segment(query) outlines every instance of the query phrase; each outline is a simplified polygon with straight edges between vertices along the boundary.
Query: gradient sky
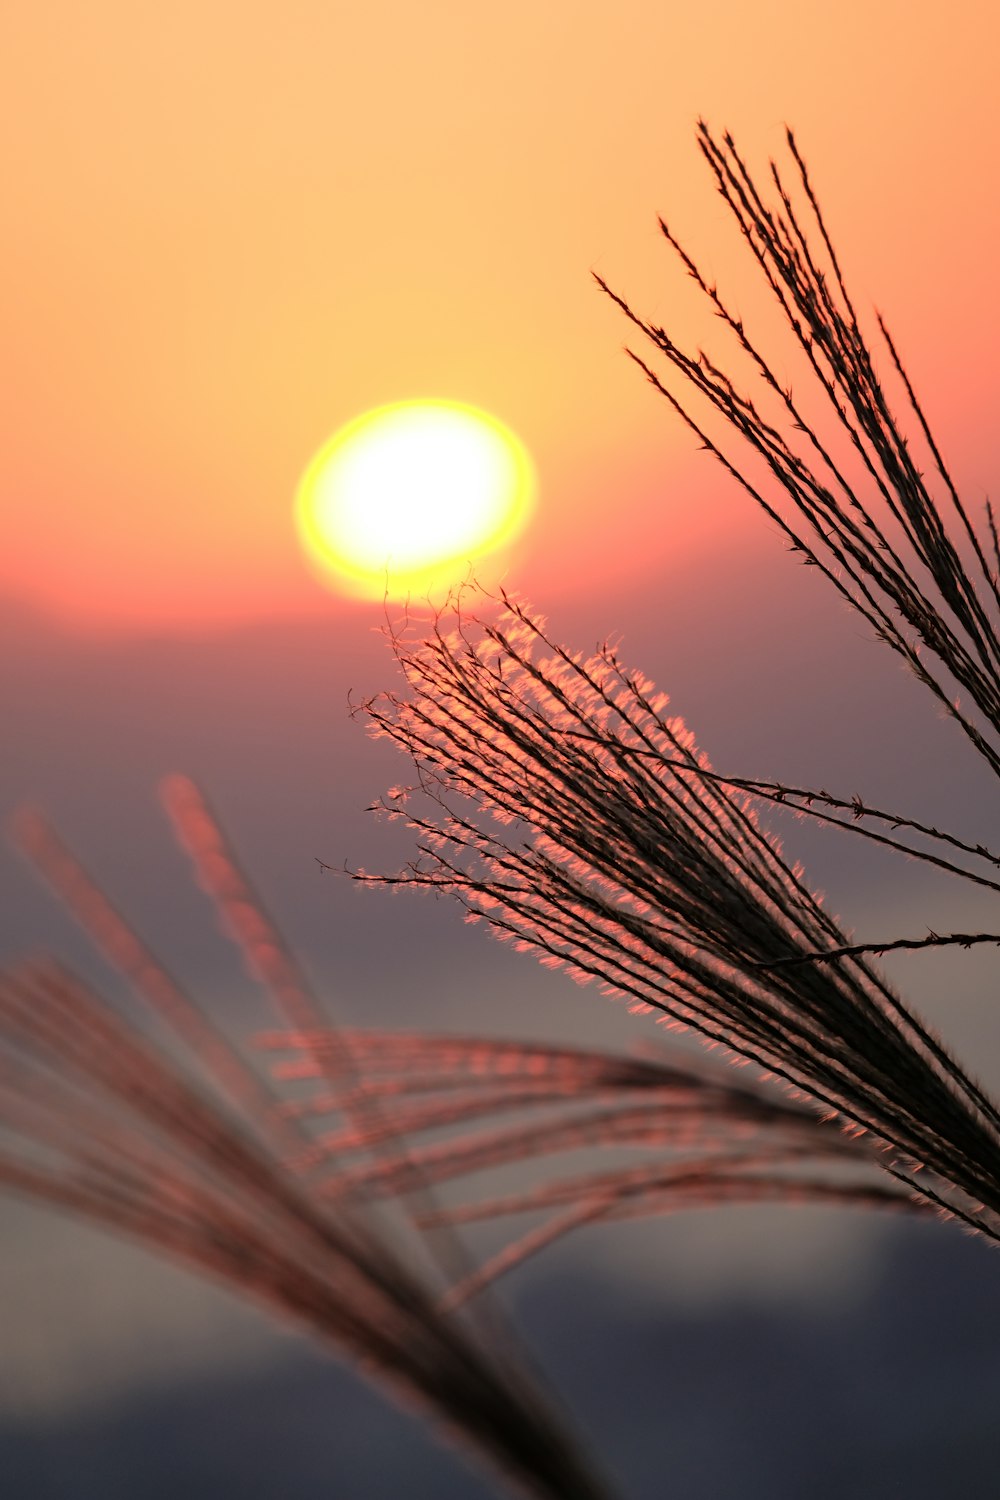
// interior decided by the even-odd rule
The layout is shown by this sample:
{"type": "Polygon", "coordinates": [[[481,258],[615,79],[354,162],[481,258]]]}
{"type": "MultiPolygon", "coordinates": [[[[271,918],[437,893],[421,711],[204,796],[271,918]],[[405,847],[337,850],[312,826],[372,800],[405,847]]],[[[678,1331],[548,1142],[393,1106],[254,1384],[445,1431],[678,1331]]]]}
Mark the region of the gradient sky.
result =
{"type": "MultiPolygon", "coordinates": [[[[403,839],[372,828],[360,809],[404,771],[348,718],[345,697],[392,681],[375,606],[328,595],[305,566],[291,522],[295,483],[315,448],[365,408],[408,397],[443,396],[487,407],[520,434],[539,466],[539,506],[507,575],[579,647],[621,630],[627,657],[666,688],[720,768],[865,794],[980,837],[995,794],[916,690],[777,542],[620,354],[626,326],[590,280],[595,269],[685,344],[714,339],[714,327],[655,232],[659,211],[751,321],[762,303],[693,141],[696,117],[733,131],[752,165],[781,150],[784,121],[796,129],[859,306],[884,311],[970,508],[1000,491],[995,418],[1000,400],[996,79],[1000,18],[981,3],[714,4],[459,4],[206,3],[33,3],[0,20],[0,146],[5,394],[0,410],[0,675],[8,717],[0,766],[0,813],[28,797],[41,803],[164,955],[245,1030],[260,1014],[200,905],[155,811],[155,779],[175,769],[197,776],[220,811],[266,897],[342,1015],[400,1024],[629,1042],[622,1013],[468,930],[444,904],[363,893],[316,875],[315,857],[390,868],[406,853],[403,839]]],[[[99,1407],[113,1426],[126,1392],[178,1390],[208,1372],[278,1368],[287,1344],[211,1291],[38,1211],[2,1206],[0,1419],[44,1433],[99,1407]]],[[[863,1292],[881,1232],[849,1217],[803,1218],[797,1239],[764,1212],[731,1231],[673,1225],[572,1246],[555,1266],[628,1289],[644,1314],[750,1296],[788,1311],[800,1289],[830,1313],[863,1292]]],[[[791,824],[784,834],[846,923],[867,938],[996,921],[943,883],[791,824]]],[[[994,1089],[1000,1081],[996,1018],[983,1003],[990,961],[980,953],[894,959],[890,970],[994,1089]]],[[[48,946],[107,984],[80,941],[10,856],[0,853],[3,959],[48,946]]]]}
{"type": "Polygon", "coordinates": [[[541,508],[517,575],[550,595],[564,572],[579,590],[607,577],[661,578],[692,537],[714,529],[692,500],[715,480],[617,352],[625,328],[589,281],[594,268],[690,341],[710,326],[654,232],[659,211],[724,280],[738,253],[692,141],[695,117],[735,131],[752,161],[780,148],[782,121],[797,129],[860,297],[885,307],[942,431],[974,486],[989,485],[984,435],[997,393],[985,377],[997,339],[994,74],[1000,22],[988,7],[850,3],[801,11],[787,4],[689,6],[510,3],[506,5],[270,3],[40,4],[10,7],[2,23],[2,140],[5,382],[0,587],[81,624],[166,623],[308,611],[325,603],[305,570],[288,520],[292,493],[311,452],[341,423],[367,408],[407,396],[443,395],[491,408],[524,438],[541,469],[541,508]]]}

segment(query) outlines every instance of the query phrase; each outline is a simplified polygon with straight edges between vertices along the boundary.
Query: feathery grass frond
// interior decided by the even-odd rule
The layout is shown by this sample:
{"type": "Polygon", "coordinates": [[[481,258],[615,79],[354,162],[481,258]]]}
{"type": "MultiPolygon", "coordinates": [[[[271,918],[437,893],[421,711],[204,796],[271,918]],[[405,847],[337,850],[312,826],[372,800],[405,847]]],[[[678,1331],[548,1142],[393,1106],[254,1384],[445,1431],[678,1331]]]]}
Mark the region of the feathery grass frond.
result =
{"type": "MultiPolygon", "coordinates": [[[[539,1383],[499,1343],[476,1336],[473,1325],[441,1311],[439,1289],[404,1260],[400,1243],[356,1203],[320,1195],[304,1173],[310,1136],[173,980],[38,815],[20,819],[19,836],[109,955],[127,972],[197,1065],[209,1064],[210,1091],[197,1085],[140,1028],[54,962],[0,976],[0,1187],[83,1216],[223,1283],[338,1348],[392,1393],[427,1413],[453,1440],[491,1463],[516,1492],[553,1500],[606,1497],[607,1490],[557,1420],[539,1383]]],[[[217,874],[253,934],[272,949],[278,934],[256,904],[193,788],[176,783],[171,790],[201,839],[217,843],[217,874]]],[[[370,1122],[363,1085],[341,1065],[346,1052],[326,1026],[319,1065],[326,1081],[346,1082],[354,1094],[348,1117],[370,1122]]],[[[312,1027],[320,1022],[302,991],[289,1013],[312,1027]]],[[[272,979],[288,980],[295,963],[281,944],[272,979]]]]}
{"type": "Polygon", "coordinates": [[[587,660],[558,646],[520,602],[505,594],[497,618],[467,616],[460,597],[448,622],[438,616],[423,639],[390,634],[410,695],[384,695],[365,706],[373,733],[387,737],[407,753],[416,768],[417,784],[383,799],[380,809],[405,818],[417,834],[420,857],[396,877],[356,872],[357,880],[449,892],[496,934],[583,981],[592,981],[763,1066],[852,1127],[868,1131],[886,1151],[886,1166],[917,1193],[933,1196],[993,1239],[1000,1239],[1000,1112],[860,953],[843,952],[834,963],[805,962],[818,954],[853,946],[759,824],[751,799],[699,774],[708,766],[682,721],[665,715],[668,700],[606,647],[587,660]]]}
{"type": "MultiPolygon", "coordinates": [[[[995,867],[1000,867],[1000,858],[980,842],[972,843],[915,818],[874,808],[857,795],[850,798],[837,797],[824,789],[810,789],[754,778],[726,776],[704,765],[695,768],[679,761],[674,763],[677,771],[721,784],[733,789],[752,793],[754,798],[783,807],[810,819],[854,833],[916,860],[925,862],[975,884],[1000,892],[1000,882],[941,855],[865,826],[867,821],[880,823],[950,848],[995,867]]],[[[632,747],[626,752],[642,756],[659,754],[641,747],[632,747]]]]}
{"type": "Polygon", "coordinates": [[[680,377],[680,396],[636,353],[628,352],[693,433],[777,525],[794,551],[819,570],[890,648],[901,656],[996,772],[1000,772],[1000,588],[986,551],[994,536],[992,512],[987,508],[988,544],[980,540],[957,491],[885,322],[876,317],[880,334],[936,479],[936,488],[918,466],[911,437],[893,413],[849,293],[806,168],[791,131],[786,136],[797,182],[798,203],[773,161],[769,169],[778,204],[768,204],[727,132],[719,142],[701,121],[698,143],[717,186],[770,290],[831,420],[825,435],[779,381],[773,366],[662,219],[662,234],[731,336],[760,384],[765,405],[759,404],[703,352],[685,353],[663,328],[645,321],[599,277],[598,283],[680,377]],[[760,462],[792,507],[787,512],[706,429],[713,412],[760,462]],[[978,712],[968,715],[955,698],[955,687],[965,690],[978,712]],[[846,445],[853,462],[837,455],[838,442],[846,445]]]}
{"type": "MultiPolygon", "coordinates": [[[[931,1211],[881,1170],[881,1154],[869,1135],[840,1132],[805,1104],[745,1081],[699,1057],[621,1056],[590,1050],[468,1037],[352,1031],[347,1038],[371,1089],[378,1089],[395,1133],[411,1142],[420,1133],[462,1126],[445,1140],[354,1166],[344,1157],[371,1143],[348,1126],[317,1136],[317,1150],[328,1153],[329,1169],[320,1190],[334,1197],[408,1192],[414,1168],[435,1184],[468,1178],[513,1162],[521,1167],[567,1151],[630,1151],[625,1165],[586,1171],[498,1196],[481,1197],[422,1216],[425,1223],[460,1223],[547,1210],[552,1216],[453,1286],[445,1301],[453,1307],[554,1239],[585,1223],[659,1214],[732,1201],[809,1201],[923,1212],[931,1211]],[[468,1122],[514,1115],[517,1123],[470,1134],[468,1122]]],[[[326,1090],[315,1057],[324,1047],[323,1036],[274,1033],[257,1038],[260,1046],[291,1055],[274,1064],[276,1079],[315,1079],[316,1091],[296,1101],[296,1112],[317,1116],[350,1114],[349,1093],[326,1090]]]]}

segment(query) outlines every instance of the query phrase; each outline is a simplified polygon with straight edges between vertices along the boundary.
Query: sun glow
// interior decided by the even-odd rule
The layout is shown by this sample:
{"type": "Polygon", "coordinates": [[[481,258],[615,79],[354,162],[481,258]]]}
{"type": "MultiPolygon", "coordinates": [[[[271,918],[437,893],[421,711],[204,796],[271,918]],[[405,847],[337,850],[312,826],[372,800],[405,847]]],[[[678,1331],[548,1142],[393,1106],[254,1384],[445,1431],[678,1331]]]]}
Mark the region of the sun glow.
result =
{"type": "Polygon", "coordinates": [[[314,456],[300,483],[296,504],[297,524],[306,552],[327,582],[339,591],[368,597],[426,595],[458,584],[472,563],[505,547],[523,527],[534,501],[534,471],[526,450],[514,434],[492,415],[462,403],[439,400],[413,400],[380,407],[362,414],[337,432],[314,456]]]}

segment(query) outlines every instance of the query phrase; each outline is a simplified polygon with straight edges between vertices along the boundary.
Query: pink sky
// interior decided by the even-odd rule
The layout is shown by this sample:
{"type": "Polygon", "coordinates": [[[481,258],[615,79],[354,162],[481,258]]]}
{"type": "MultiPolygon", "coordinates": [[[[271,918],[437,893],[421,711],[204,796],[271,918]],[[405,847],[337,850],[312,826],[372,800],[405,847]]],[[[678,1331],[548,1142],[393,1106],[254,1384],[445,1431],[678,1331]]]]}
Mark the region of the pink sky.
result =
{"type": "Polygon", "coordinates": [[[269,3],[145,7],[105,0],[84,8],[46,2],[15,8],[4,22],[0,134],[6,208],[1,589],[85,625],[187,627],[202,620],[310,612],[328,603],[302,561],[290,520],[294,487],[311,453],[340,424],[373,405],[411,396],[445,396],[490,408],[523,437],[541,473],[540,507],[510,572],[539,601],[605,584],[658,586],[718,545],[739,548],[750,518],[733,527],[730,492],[618,353],[627,330],[589,280],[595,268],[687,343],[711,336],[712,324],[654,232],[659,211],[751,312],[756,295],[692,139],[696,116],[735,131],[752,162],[780,149],[783,120],[797,129],[862,307],[874,299],[887,313],[971,497],[996,484],[996,458],[985,442],[997,403],[995,260],[998,223],[993,72],[1000,22],[981,8],[887,4],[789,10],[788,5],[625,6],[512,4],[343,7],[293,0],[277,20],[269,3]]]}

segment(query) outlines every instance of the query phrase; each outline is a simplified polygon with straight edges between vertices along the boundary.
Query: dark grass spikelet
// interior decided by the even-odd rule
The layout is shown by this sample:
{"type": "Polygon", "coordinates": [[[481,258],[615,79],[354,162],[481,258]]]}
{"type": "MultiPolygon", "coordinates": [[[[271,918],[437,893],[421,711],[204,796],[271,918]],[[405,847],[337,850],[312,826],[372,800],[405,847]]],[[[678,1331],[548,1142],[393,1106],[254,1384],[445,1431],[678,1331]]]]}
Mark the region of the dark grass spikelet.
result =
{"type": "Polygon", "coordinates": [[[357,873],[360,880],[447,892],[498,935],[645,1011],[651,1009],[778,1076],[846,1125],[871,1133],[889,1173],[994,1238],[1000,1237],[1000,1114],[860,952],[817,964],[814,955],[852,946],[760,825],[749,796],[713,779],[689,732],[645,678],[626,669],[610,647],[587,659],[558,647],[521,603],[505,594],[496,618],[467,616],[457,600],[451,619],[437,618],[423,639],[390,635],[410,695],[384,695],[365,706],[373,732],[397,742],[416,766],[416,785],[394,790],[378,807],[408,820],[418,835],[419,858],[396,877],[357,873]]]}
{"type": "Polygon", "coordinates": [[[760,397],[702,352],[684,352],[663,328],[643,320],[601,277],[599,283],[679,378],[676,390],[632,350],[628,352],[693,433],[777,525],[793,551],[817,568],[932,693],[995,772],[1000,773],[1000,595],[994,517],[987,505],[981,537],[963,504],[886,323],[876,315],[882,346],[915,430],[911,435],[895,414],[849,292],[809,176],[791,130],[786,134],[796,188],[788,188],[776,162],[769,165],[776,202],[768,202],[727,132],[719,142],[701,121],[698,146],[795,343],[806,380],[830,417],[822,431],[778,378],[772,363],[662,219],[661,233],[730,335],[760,397]],[[754,457],[770,480],[766,493],[724,442],[726,433],[754,457]],[[965,693],[968,709],[955,695],[965,693]]]}

